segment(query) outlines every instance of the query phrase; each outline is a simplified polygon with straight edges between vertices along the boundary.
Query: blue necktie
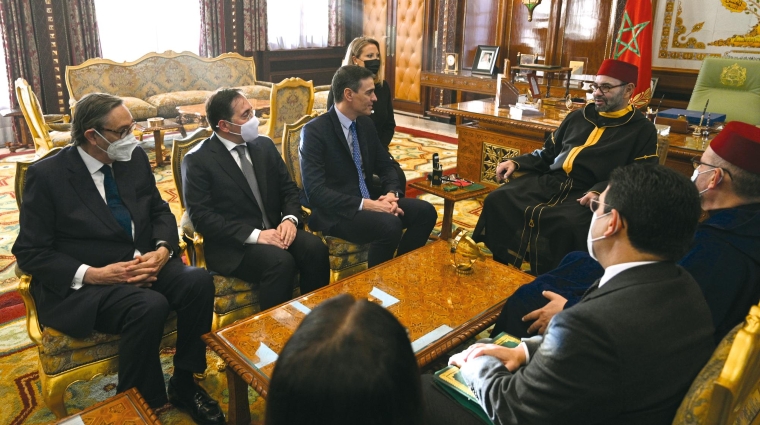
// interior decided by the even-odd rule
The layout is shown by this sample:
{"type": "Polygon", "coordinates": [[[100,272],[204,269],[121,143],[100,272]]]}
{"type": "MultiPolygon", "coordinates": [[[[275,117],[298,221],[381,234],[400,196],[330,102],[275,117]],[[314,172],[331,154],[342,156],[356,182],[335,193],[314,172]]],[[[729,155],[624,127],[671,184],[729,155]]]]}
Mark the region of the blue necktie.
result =
{"type": "Polygon", "coordinates": [[[132,235],[131,216],[129,211],[123,203],[119,194],[117,186],[110,166],[104,165],[100,170],[104,176],[104,186],[106,197],[106,201],[114,217],[130,238],[132,240],[132,235]]]}
{"type": "Polygon", "coordinates": [[[365,199],[369,199],[370,197],[366,183],[362,176],[362,164],[356,129],[356,123],[352,122],[350,126],[350,132],[352,140],[352,155],[353,161],[357,170],[359,179],[359,185],[362,197],[365,199]]]}

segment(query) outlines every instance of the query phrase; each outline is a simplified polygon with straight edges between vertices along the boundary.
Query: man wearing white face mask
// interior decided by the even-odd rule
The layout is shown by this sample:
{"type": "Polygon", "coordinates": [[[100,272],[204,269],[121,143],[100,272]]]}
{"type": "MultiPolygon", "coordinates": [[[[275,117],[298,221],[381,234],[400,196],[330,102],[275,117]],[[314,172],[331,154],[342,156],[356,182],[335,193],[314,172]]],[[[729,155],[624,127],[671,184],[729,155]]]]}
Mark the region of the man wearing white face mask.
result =
{"type": "MultiPolygon", "coordinates": [[[[741,122],[731,122],[713,139],[701,158],[693,158],[694,171],[692,181],[699,191],[702,209],[708,212],[709,217],[700,223],[690,250],[679,262],[697,281],[710,308],[715,329],[714,339],[717,343],[735,326],[742,322],[750,307],[760,301],[760,128],[741,122]]],[[[550,320],[556,313],[577,303],[586,289],[604,272],[601,266],[584,252],[574,252],[567,255],[559,268],[538,277],[534,282],[522,287],[508,299],[494,329],[495,334],[502,331],[519,336],[527,336],[531,333],[543,333],[550,320]]]]}
{"type": "Polygon", "coordinates": [[[120,334],[119,352],[118,393],[136,386],[152,408],[162,407],[168,400],[159,356],[159,347],[165,322],[171,309],[177,313],[177,341],[173,376],[169,382],[168,401],[189,412],[199,424],[221,424],[225,420],[218,403],[193,381],[193,373],[202,373],[206,369],[205,346],[200,336],[211,329],[214,289],[210,275],[204,270],[185,266],[176,255],[178,248],[177,223],[167,203],[161,199],[145,151],[138,149],[132,131],[135,122],[120,98],[95,92],[78,101],[72,125],[73,147],[66,147],[60,153],[29,167],[20,214],[20,232],[13,248],[19,267],[33,275],[31,287],[41,323],[77,338],[85,338],[94,330],[109,334],[120,334]]]}
{"type": "Polygon", "coordinates": [[[182,164],[183,189],[187,208],[193,225],[204,237],[204,246],[209,269],[222,274],[234,276],[260,285],[260,305],[262,310],[278,305],[291,299],[296,273],[300,272],[300,293],[308,293],[329,283],[329,264],[327,248],[320,238],[299,228],[301,213],[298,189],[271,139],[258,135],[258,120],[250,103],[239,91],[232,89],[220,89],[209,97],[206,103],[207,118],[215,134],[202,142],[186,155],[182,164]]]}
{"type": "MultiPolygon", "coordinates": [[[[690,384],[713,351],[713,330],[709,310],[697,284],[687,272],[674,262],[687,250],[696,228],[700,213],[698,192],[687,179],[674,171],[658,165],[630,165],[613,170],[607,187],[598,199],[590,202],[594,218],[588,236],[590,249],[604,268],[604,275],[594,283],[577,305],[556,315],[543,336],[526,340],[517,347],[508,348],[492,344],[476,344],[449,359],[449,363],[459,366],[466,385],[472,389],[485,412],[495,424],[619,424],[669,425],[690,384]]],[[[423,378],[423,393],[426,399],[427,423],[460,425],[481,422],[434,387],[432,381],[423,378]]]]}

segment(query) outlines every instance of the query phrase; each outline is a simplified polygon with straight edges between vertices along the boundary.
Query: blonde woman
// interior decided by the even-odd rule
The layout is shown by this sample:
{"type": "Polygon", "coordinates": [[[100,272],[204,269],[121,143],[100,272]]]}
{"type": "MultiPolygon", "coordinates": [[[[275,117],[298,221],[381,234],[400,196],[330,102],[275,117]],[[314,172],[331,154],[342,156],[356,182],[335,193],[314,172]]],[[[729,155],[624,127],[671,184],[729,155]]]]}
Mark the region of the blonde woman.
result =
{"type": "MultiPolygon", "coordinates": [[[[393,137],[396,126],[390,88],[383,78],[384,70],[380,53],[380,45],[375,39],[362,36],[352,40],[348,47],[342,65],[356,65],[366,68],[375,74],[375,93],[377,100],[374,104],[372,113],[370,117],[375,125],[380,141],[387,149],[393,137]]],[[[399,164],[392,157],[402,188],[406,189],[406,178],[399,164]]],[[[328,110],[334,103],[332,90],[329,92],[327,103],[328,110]]],[[[372,187],[369,192],[374,192],[372,187]]]]}

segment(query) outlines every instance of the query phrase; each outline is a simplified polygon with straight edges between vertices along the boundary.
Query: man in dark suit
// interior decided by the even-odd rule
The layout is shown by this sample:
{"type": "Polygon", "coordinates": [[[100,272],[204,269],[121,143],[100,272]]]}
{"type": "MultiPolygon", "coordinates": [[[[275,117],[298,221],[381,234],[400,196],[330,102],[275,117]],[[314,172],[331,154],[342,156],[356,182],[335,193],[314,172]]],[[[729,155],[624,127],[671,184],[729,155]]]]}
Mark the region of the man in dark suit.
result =
{"type": "Polygon", "coordinates": [[[205,346],[200,336],[210,331],[214,291],[212,279],[205,270],[184,266],[178,256],[178,237],[176,221],[166,202],[161,199],[146,154],[139,148],[132,132],[135,122],[120,98],[98,93],[85,96],[78,103],[72,126],[73,146],[67,147],[55,156],[29,167],[20,213],[20,233],[12,249],[20,268],[33,275],[31,290],[36,302],[41,323],[77,338],[84,338],[93,331],[120,335],[119,352],[118,393],[136,386],[152,408],[166,404],[167,397],[159,355],[159,347],[164,324],[171,309],[177,312],[177,341],[173,376],[169,382],[169,401],[191,413],[196,422],[206,424],[225,423],[219,406],[193,379],[193,373],[203,373],[206,367],[205,346]]]}
{"type": "MultiPolygon", "coordinates": [[[[590,201],[593,215],[587,238],[590,253],[606,270],[577,305],[556,315],[543,336],[529,339],[512,349],[491,344],[476,344],[450,359],[450,363],[459,366],[467,385],[472,388],[482,407],[495,424],[669,424],[691,383],[710,356],[714,347],[710,312],[698,285],[686,271],[675,263],[688,249],[696,228],[700,210],[699,197],[693,183],[674,171],[658,165],[629,165],[612,172],[607,188],[599,198],[590,201]]],[[[458,405],[440,393],[429,379],[423,384],[430,423],[479,423],[458,405]]]]}
{"type": "Polygon", "coordinates": [[[209,97],[206,103],[207,118],[214,131],[214,135],[201,143],[186,155],[182,163],[183,189],[186,203],[191,220],[196,229],[203,235],[207,262],[210,270],[260,284],[260,305],[263,310],[273,307],[291,299],[295,276],[300,270],[300,289],[303,294],[329,284],[329,268],[328,249],[319,237],[298,228],[301,209],[297,187],[290,177],[286,166],[271,139],[258,135],[258,120],[249,101],[236,89],[220,89],[209,97]]]}
{"type": "Polygon", "coordinates": [[[335,100],[334,106],[325,114],[304,125],[300,149],[302,173],[305,193],[312,212],[309,225],[312,229],[359,244],[371,243],[367,263],[371,267],[392,258],[395,252],[400,255],[424,245],[437,219],[437,213],[431,204],[415,199],[399,198],[400,187],[392,162],[380,142],[375,128],[369,116],[376,98],[372,71],[352,64],[340,68],[333,77],[331,89],[335,100]],[[370,198],[368,188],[374,174],[380,175],[384,195],[374,200],[370,198]]]}

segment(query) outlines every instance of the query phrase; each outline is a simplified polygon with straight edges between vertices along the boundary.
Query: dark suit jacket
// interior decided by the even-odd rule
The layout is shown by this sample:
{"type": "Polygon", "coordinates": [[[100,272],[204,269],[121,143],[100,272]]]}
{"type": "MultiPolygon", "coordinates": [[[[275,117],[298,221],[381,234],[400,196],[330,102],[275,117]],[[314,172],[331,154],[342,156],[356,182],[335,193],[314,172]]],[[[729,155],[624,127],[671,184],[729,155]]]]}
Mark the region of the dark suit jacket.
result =
{"type": "Polygon", "coordinates": [[[529,342],[530,362],[512,375],[495,357],[484,356],[467,363],[461,370],[494,424],[626,424],[669,425],[688,388],[714,350],[710,311],[697,284],[685,270],[671,262],[660,262],[626,270],[614,277],[601,288],[595,289],[576,305],[558,314],[552,319],[541,343],[529,342]]]}
{"type": "Polygon", "coordinates": [[[176,220],[166,202],[161,198],[145,152],[141,149],[135,149],[129,162],[113,162],[114,174],[122,201],[129,210],[135,227],[135,241],[131,240],[116,220],[98,191],[76,147],[66,147],[58,154],[29,167],[20,213],[20,232],[13,248],[19,267],[33,276],[31,289],[36,302],[41,323],[76,337],[89,334],[92,329],[99,300],[108,291],[91,291],[88,284],[76,291],[69,289],[75,273],[82,264],[98,267],[133,259],[135,248],[143,254],[155,250],[155,240],[165,240],[177,251],[178,237],[176,220]]]}
{"type": "MultiPolygon", "coordinates": [[[[254,230],[263,228],[263,214],[243,173],[232,156],[215,134],[187,153],[182,163],[183,192],[186,206],[195,229],[203,235],[207,262],[210,269],[223,274],[228,274],[237,269],[243,258],[245,250],[244,242],[254,230]]],[[[261,136],[247,145],[268,219],[273,226],[279,225],[283,216],[290,215],[300,217],[300,206],[297,187],[290,177],[286,166],[271,139],[261,136]]]]}
{"type": "MultiPolygon", "coordinates": [[[[328,112],[307,123],[303,129],[300,150],[300,163],[304,188],[308,203],[313,211],[308,223],[312,229],[321,231],[329,229],[341,220],[352,219],[359,209],[362,200],[357,172],[346,138],[335,110],[331,108],[328,112]]],[[[359,116],[356,121],[357,133],[362,159],[366,185],[370,186],[373,174],[380,176],[384,193],[394,190],[402,191],[392,161],[380,142],[374,125],[368,116],[359,116]]]]}

